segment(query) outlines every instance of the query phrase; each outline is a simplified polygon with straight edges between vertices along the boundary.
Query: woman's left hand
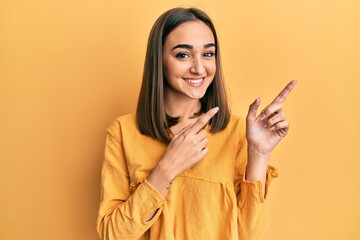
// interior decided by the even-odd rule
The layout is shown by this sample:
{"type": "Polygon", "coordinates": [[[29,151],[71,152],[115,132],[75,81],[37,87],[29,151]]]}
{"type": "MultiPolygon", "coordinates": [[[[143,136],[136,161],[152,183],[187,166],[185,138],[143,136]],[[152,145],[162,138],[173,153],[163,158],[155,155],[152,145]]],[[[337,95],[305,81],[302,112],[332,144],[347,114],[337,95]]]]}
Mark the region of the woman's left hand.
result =
{"type": "Polygon", "coordinates": [[[283,111],[283,105],[288,95],[294,87],[297,81],[293,80],[287,85],[269,105],[264,108],[258,116],[256,116],[258,108],[260,104],[260,99],[258,98],[250,105],[248,113],[246,120],[246,126],[247,130],[246,134],[248,143],[249,150],[255,151],[259,154],[264,155],[269,155],[275,146],[285,137],[289,130],[289,124],[286,120],[283,111]]]}

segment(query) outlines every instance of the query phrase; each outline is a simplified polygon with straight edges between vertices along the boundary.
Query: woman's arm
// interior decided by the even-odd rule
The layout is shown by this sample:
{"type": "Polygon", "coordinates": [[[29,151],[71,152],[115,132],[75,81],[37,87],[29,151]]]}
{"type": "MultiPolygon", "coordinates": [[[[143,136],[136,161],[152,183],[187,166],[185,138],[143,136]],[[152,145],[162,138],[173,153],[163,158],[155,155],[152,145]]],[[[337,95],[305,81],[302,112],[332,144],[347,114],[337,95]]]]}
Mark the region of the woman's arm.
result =
{"type": "Polygon", "coordinates": [[[121,137],[121,124],[115,121],[108,130],[105,148],[105,153],[102,174],[102,193],[98,221],[98,233],[102,239],[139,239],[154,223],[162,212],[163,205],[166,203],[165,199],[168,192],[172,179],[185,170],[189,168],[202,159],[208,153],[207,144],[206,131],[202,129],[207,123],[217,112],[219,108],[215,108],[210,110],[205,114],[193,125],[175,136],[168,146],[164,155],[145,181],[137,187],[132,194],[129,190],[129,177],[121,137]]]}
{"type": "Polygon", "coordinates": [[[249,175],[247,171],[248,165],[248,146],[245,134],[244,133],[238,147],[238,151],[236,161],[234,185],[237,198],[237,205],[238,231],[239,239],[256,240],[261,239],[268,225],[268,204],[267,197],[269,189],[268,188],[271,181],[278,175],[276,169],[270,166],[266,166],[265,177],[265,182],[256,179],[252,180],[246,179],[245,175],[249,175]]]}
{"type": "Polygon", "coordinates": [[[115,122],[109,127],[106,140],[101,182],[101,198],[98,218],[97,229],[100,239],[112,240],[121,239],[134,239],[138,240],[154,223],[159,216],[166,201],[162,195],[146,181],[140,184],[132,194],[129,188],[130,184],[127,166],[124,156],[122,142],[120,136],[121,131],[119,122],[115,122]],[[157,212],[149,222],[147,216],[152,212],[157,212]]]}
{"type": "Polygon", "coordinates": [[[297,81],[293,80],[288,84],[268,106],[267,105],[257,117],[256,114],[260,104],[260,100],[258,97],[250,106],[246,121],[246,136],[248,144],[248,164],[246,170],[246,180],[253,181],[260,181],[264,187],[263,194],[265,194],[265,185],[267,169],[269,158],[272,151],[275,147],[287,134],[289,130],[289,124],[286,120],[283,111],[283,105],[288,95],[295,86],[297,81]]]}
{"type": "Polygon", "coordinates": [[[260,104],[260,99],[258,98],[250,105],[248,114],[246,120],[246,135],[241,140],[236,161],[235,178],[235,191],[237,195],[238,203],[238,228],[239,239],[257,240],[262,238],[268,224],[268,202],[266,200],[269,184],[273,178],[278,175],[276,170],[268,165],[270,155],[275,146],[285,137],[289,129],[289,125],[284,116],[282,111],[283,103],[288,95],[295,85],[297,81],[291,81],[280,93],[271,104],[270,104],[256,117],[256,113],[260,104]]]}

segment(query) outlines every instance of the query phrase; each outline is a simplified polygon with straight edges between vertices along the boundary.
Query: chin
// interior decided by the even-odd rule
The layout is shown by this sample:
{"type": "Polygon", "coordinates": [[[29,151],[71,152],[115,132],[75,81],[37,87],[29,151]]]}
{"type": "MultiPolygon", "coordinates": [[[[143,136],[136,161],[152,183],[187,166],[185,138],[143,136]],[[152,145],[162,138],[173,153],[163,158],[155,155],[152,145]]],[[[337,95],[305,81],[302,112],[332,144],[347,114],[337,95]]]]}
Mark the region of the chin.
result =
{"type": "Polygon", "coordinates": [[[201,94],[193,94],[189,96],[190,98],[194,99],[199,100],[204,97],[205,93],[205,92],[201,94]]]}

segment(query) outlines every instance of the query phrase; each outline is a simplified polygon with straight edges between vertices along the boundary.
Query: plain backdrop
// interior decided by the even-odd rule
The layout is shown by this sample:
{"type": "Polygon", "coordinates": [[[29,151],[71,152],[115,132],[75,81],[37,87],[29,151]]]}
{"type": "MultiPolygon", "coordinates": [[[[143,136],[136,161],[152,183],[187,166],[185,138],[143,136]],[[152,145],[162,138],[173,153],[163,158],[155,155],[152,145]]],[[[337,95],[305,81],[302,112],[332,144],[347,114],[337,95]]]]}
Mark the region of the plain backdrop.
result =
{"type": "Polygon", "coordinates": [[[106,127],[118,116],[135,111],[142,74],[147,38],[152,25],[159,15],[170,8],[178,6],[195,6],[204,10],[212,17],[219,34],[225,78],[234,114],[245,116],[249,105],[258,95],[265,107],[291,79],[298,79],[298,84],[285,103],[285,112],[291,124],[290,134],[274,151],[271,162],[281,173],[270,188],[271,221],[266,240],[320,240],[360,240],[360,82],[360,0],[313,0],[291,1],[286,0],[256,1],[180,1],[158,0],[147,1],[43,0],[0,0],[0,216],[0,239],[5,240],[84,240],[97,240],[96,222],[100,191],[100,176],[106,127]]]}

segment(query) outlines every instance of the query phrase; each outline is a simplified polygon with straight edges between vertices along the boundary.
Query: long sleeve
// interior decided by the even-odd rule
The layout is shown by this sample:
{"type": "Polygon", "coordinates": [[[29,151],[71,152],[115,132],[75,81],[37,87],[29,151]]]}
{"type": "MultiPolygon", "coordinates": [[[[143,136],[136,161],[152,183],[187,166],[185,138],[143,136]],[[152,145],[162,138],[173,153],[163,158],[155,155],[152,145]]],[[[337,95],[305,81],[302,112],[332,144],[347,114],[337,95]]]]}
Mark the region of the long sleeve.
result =
{"type": "Polygon", "coordinates": [[[107,130],[107,135],[104,154],[104,158],[101,179],[101,195],[97,226],[98,233],[101,239],[111,240],[120,239],[140,239],[144,234],[153,224],[158,218],[162,211],[165,200],[162,195],[145,180],[133,191],[129,191],[130,183],[126,160],[124,156],[120,123],[115,121],[107,130]],[[152,212],[157,210],[156,215],[150,221],[146,221],[146,217],[152,212]]]}
{"type": "Polygon", "coordinates": [[[269,185],[272,179],[278,176],[277,170],[269,165],[267,172],[267,177],[265,186],[263,186],[260,181],[245,181],[245,173],[247,158],[247,145],[246,138],[244,135],[239,144],[239,148],[236,161],[235,178],[235,191],[237,196],[238,206],[237,210],[238,212],[238,229],[239,239],[244,240],[258,240],[262,239],[268,224],[268,202],[267,198],[269,185]],[[262,191],[263,187],[265,187],[265,197],[263,196],[262,191]]]}

